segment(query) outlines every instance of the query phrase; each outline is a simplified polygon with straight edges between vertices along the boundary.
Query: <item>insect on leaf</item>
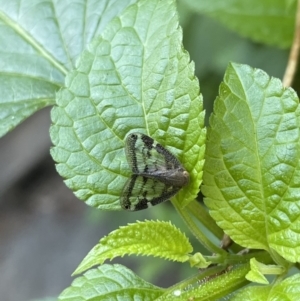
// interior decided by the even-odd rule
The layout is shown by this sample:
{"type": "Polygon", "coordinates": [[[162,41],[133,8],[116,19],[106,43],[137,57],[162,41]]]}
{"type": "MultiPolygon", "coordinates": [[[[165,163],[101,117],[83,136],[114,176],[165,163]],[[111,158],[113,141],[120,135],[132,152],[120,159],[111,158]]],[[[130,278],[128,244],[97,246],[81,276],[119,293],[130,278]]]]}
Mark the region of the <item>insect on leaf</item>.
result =
{"type": "Polygon", "coordinates": [[[139,133],[131,133],[126,137],[125,149],[128,163],[132,171],[132,177],[125,183],[121,197],[121,208],[133,211],[144,209],[170,199],[173,196],[184,186],[189,182],[189,174],[183,167],[176,157],[161,145],[145,134],[139,133]]]}

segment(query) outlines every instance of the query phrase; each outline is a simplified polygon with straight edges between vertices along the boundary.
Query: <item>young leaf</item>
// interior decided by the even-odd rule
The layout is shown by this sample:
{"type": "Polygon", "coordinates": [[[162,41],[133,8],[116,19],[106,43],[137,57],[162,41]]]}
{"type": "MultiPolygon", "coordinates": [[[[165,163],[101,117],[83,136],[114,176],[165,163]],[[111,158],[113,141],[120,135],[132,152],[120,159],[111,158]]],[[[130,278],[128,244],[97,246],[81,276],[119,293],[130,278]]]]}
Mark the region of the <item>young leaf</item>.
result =
{"type": "Polygon", "coordinates": [[[283,48],[287,48],[292,44],[295,24],[297,1],[267,0],[220,0],[210,1],[200,0],[196,1],[192,0],[181,0],[188,4],[199,13],[206,14],[221,22],[226,26],[234,30],[243,36],[248,37],[259,42],[271,45],[275,45],[283,48]]]}
{"type": "Polygon", "coordinates": [[[118,256],[130,255],[133,254],[138,255],[159,257],[180,262],[186,262],[189,258],[189,254],[194,250],[184,234],[169,222],[151,221],[146,221],[144,222],[139,222],[122,227],[112,232],[107,236],[101,239],[97,245],[93,248],[83,260],[73,274],[77,274],[82,272],[97,264],[102,264],[105,260],[110,259],[110,260],[118,256]]]}
{"type": "Polygon", "coordinates": [[[246,276],[246,278],[250,281],[259,283],[263,284],[267,284],[269,283],[265,276],[263,275],[279,275],[283,274],[286,270],[282,267],[277,265],[267,265],[262,263],[258,261],[254,258],[253,257],[250,261],[250,265],[251,269],[246,276]]]}
{"type": "Polygon", "coordinates": [[[267,279],[261,271],[260,269],[260,265],[264,265],[263,264],[255,260],[257,259],[253,258],[250,260],[250,264],[251,270],[247,273],[246,278],[247,279],[250,281],[255,282],[262,284],[267,284],[269,283],[267,279]]]}
{"type": "Polygon", "coordinates": [[[78,5],[71,0],[57,1],[43,0],[27,1],[15,0],[12,5],[5,1],[0,1],[0,35],[1,39],[0,64],[1,77],[0,84],[1,95],[0,104],[0,138],[28,117],[43,107],[55,104],[55,94],[64,84],[65,76],[69,70],[73,69],[78,56],[95,35],[99,34],[107,23],[130,3],[136,1],[124,0],[104,1],[96,1],[92,3],[83,1],[78,5]]]}
{"type": "Polygon", "coordinates": [[[300,274],[295,275],[290,277],[281,282],[278,282],[271,285],[265,286],[251,286],[241,290],[230,299],[232,301],[238,301],[242,300],[253,301],[269,300],[276,301],[298,301],[300,293],[300,274]]]}
{"type": "Polygon", "coordinates": [[[159,297],[164,291],[164,289],[155,286],[141,279],[131,271],[123,266],[117,264],[113,265],[109,265],[105,264],[100,267],[90,270],[83,275],[75,279],[69,288],[65,289],[60,295],[58,300],[63,301],[76,301],[109,300],[137,300],[152,301],[159,297]]]}
{"type": "Polygon", "coordinates": [[[192,254],[194,255],[190,257],[189,260],[191,267],[193,267],[195,266],[200,269],[204,269],[208,267],[211,263],[210,261],[207,261],[201,253],[197,252],[198,253],[192,254]]]}
{"type": "Polygon", "coordinates": [[[294,91],[290,88],[284,88],[278,79],[271,78],[261,70],[253,69],[246,65],[230,64],[226,72],[224,80],[220,88],[220,95],[215,102],[214,113],[210,120],[211,128],[208,135],[205,170],[203,192],[206,197],[206,203],[210,210],[211,214],[218,224],[234,241],[247,248],[265,249],[270,252],[274,260],[277,260],[276,252],[286,259],[295,262],[300,260],[300,172],[299,163],[300,153],[299,140],[300,136],[299,131],[300,126],[299,117],[299,101],[294,91]]]}
{"type": "Polygon", "coordinates": [[[90,205],[103,209],[115,210],[120,208],[120,196],[125,183],[132,173],[126,161],[124,148],[126,135],[130,132],[141,132],[148,135],[170,151],[176,156],[190,175],[190,183],[175,196],[185,205],[196,197],[202,177],[205,131],[203,127],[204,118],[198,82],[194,75],[194,68],[187,53],[182,49],[182,35],[178,22],[174,1],[142,0],[129,7],[117,18],[111,21],[100,36],[93,41],[80,57],[77,68],[67,76],[66,85],[57,95],[57,106],[52,109],[52,119],[51,138],[55,146],[51,153],[57,163],[57,171],[66,179],[66,183],[80,199],[84,200],[90,205]]]}

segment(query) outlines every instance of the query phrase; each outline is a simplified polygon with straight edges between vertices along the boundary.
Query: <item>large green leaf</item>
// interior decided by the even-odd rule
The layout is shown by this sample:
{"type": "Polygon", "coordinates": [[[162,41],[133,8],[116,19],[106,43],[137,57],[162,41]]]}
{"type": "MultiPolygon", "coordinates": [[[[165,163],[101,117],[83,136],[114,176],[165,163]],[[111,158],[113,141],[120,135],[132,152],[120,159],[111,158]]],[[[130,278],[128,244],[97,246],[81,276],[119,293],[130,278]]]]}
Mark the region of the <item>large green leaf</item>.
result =
{"type": "Polygon", "coordinates": [[[132,0],[102,0],[91,2],[84,0],[75,1],[69,0],[60,1],[42,0],[18,0],[10,1],[0,0],[0,88],[1,92],[0,105],[0,137],[4,135],[25,119],[41,108],[55,103],[55,92],[64,85],[65,77],[68,71],[74,68],[75,62],[78,56],[94,36],[98,36],[107,23],[130,3],[136,2],[132,0]]]}
{"type": "Polygon", "coordinates": [[[206,197],[206,204],[210,208],[210,212],[221,228],[235,241],[244,247],[268,250],[276,261],[276,252],[286,259],[295,262],[300,260],[300,172],[299,163],[300,153],[299,140],[300,136],[299,101],[294,91],[290,88],[285,89],[279,79],[271,78],[263,71],[244,65],[230,64],[226,72],[224,80],[220,87],[220,94],[215,103],[214,112],[210,120],[210,129],[208,135],[203,192],[206,197]]]}
{"type": "Polygon", "coordinates": [[[131,271],[123,266],[117,264],[115,265],[107,265],[105,264],[96,269],[93,269],[87,272],[82,276],[75,279],[71,285],[61,293],[58,300],[63,301],[79,301],[112,300],[131,300],[152,301],[159,297],[163,293],[164,289],[155,286],[147,282],[140,278],[131,271]]]}
{"type": "Polygon", "coordinates": [[[199,86],[194,74],[194,67],[182,45],[182,34],[178,22],[174,1],[142,0],[126,9],[121,15],[108,24],[101,36],[93,41],[80,57],[76,70],[68,74],[65,87],[57,94],[57,106],[52,109],[52,119],[51,138],[55,146],[51,153],[57,163],[57,170],[66,179],[66,183],[80,199],[84,200],[90,205],[103,209],[120,209],[119,199],[124,185],[131,172],[125,158],[124,139],[129,131],[139,131],[151,136],[175,154],[190,173],[190,184],[176,196],[184,205],[196,197],[201,179],[204,151],[204,140],[202,100],[199,94],[199,86]]]}
{"type": "Polygon", "coordinates": [[[201,13],[206,14],[223,23],[227,27],[232,29],[242,35],[250,38],[261,43],[273,45],[286,48],[290,46],[293,40],[293,36],[295,25],[296,10],[297,0],[216,0],[212,1],[200,0],[180,0],[185,2],[198,12],[201,13]]]}
{"type": "Polygon", "coordinates": [[[194,250],[186,237],[182,232],[169,222],[153,221],[145,221],[143,222],[138,222],[134,224],[130,224],[114,231],[107,236],[101,239],[97,245],[92,249],[80,264],[73,274],[77,274],[82,272],[97,264],[102,264],[105,260],[109,259],[111,260],[117,256],[132,255],[154,256],[180,262],[186,262],[189,258],[189,254],[194,250]]]}

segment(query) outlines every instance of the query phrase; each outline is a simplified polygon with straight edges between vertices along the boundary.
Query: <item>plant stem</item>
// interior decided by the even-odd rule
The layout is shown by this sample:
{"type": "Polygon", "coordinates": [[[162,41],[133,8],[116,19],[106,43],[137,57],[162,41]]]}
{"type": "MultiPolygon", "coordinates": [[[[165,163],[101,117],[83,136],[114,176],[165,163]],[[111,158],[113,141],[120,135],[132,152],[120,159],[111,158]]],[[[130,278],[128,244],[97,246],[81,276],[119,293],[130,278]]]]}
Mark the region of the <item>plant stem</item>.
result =
{"type": "Polygon", "coordinates": [[[240,265],[230,270],[225,269],[224,266],[216,266],[206,269],[198,274],[191,277],[167,289],[166,292],[157,300],[173,300],[177,297],[181,300],[199,300],[203,301],[218,300],[223,297],[224,297],[249,283],[244,276],[250,271],[249,263],[242,265],[240,265]]]}
{"type": "Polygon", "coordinates": [[[298,0],[296,16],[295,28],[294,33],[294,38],[292,46],[290,50],[290,53],[287,66],[285,72],[283,80],[283,84],[286,88],[287,87],[291,86],[295,78],[295,76],[297,69],[299,59],[300,39],[300,0],[298,0]]]}
{"type": "Polygon", "coordinates": [[[251,258],[255,258],[260,262],[267,264],[269,264],[273,262],[273,260],[268,252],[264,251],[257,251],[259,252],[254,252],[246,254],[241,255],[237,254],[233,254],[227,253],[227,254],[226,258],[217,256],[203,256],[206,260],[216,264],[223,264],[230,265],[248,263],[251,258]]]}
{"type": "Polygon", "coordinates": [[[206,278],[209,277],[213,276],[218,274],[224,270],[224,266],[215,266],[206,269],[197,274],[190,277],[168,288],[164,294],[165,295],[170,294],[178,290],[178,291],[182,291],[190,287],[191,286],[195,285],[195,283],[199,283],[206,278]]]}
{"type": "Polygon", "coordinates": [[[213,244],[199,228],[192,218],[190,213],[185,208],[181,208],[180,206],[175,199],[172,202],[180,215],[183,219],[187,225],[190,230],[199,242],[207,248],[210,252],[219,254],[220,255],[226,256],[227,252],[213,244]]]}
{"type": "Polygon", "coordinates": [[[198,220],[217,237],[217,238],[222,239],[223,235],[223,231],[217,226],[215,221],[212,218],[204,207],[198,201],[194,200],[195,201],[190,202],[186,207],[193,215],[198,220]]]}

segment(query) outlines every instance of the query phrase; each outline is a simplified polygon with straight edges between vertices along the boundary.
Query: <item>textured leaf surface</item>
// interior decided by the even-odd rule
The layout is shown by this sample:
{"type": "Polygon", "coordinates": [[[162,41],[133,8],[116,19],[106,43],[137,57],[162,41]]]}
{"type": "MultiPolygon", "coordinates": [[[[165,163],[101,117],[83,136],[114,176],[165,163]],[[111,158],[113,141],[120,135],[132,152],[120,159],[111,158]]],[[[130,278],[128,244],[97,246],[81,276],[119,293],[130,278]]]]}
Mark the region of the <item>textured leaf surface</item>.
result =
{"type": "Polygon", "coordinates": [[[199,0],[181,0],[187,3],[197,11],[200,13],[204,13],[223,23],[226,26],[244,36],[259,42],[286,48],[291,45],[293,38],[295,19],[297,1],[293,0],[217,0],[213,1],[199,0]]]}
{"type": "Polygon", "coordinates": [[[176,195],[183,205],[196,198],[202,176],[204,149],[203,111],[198,82],[194,75],[194,67],[188,55],[182,48],[182,35],[178,23],[178,19],[173,1],[142,0],[126,9],[120,16],[109,23],[101,36],[95,39],[83,53],[78,62],[77,69],[67,76],[66,87],[57,94],[57,106],[52,109],[52,120],[51,137],[55,146],[51,153],[57,164],[57,171],[67,179],[66,183],[80,199],[84,200],[90,205],[103,209],[120,209],[119,199],[124,185],[131,173],[130,169],[126,161],[124,149],[125,138],[129,131],[142,132],[153,138],[173,153],[190,173],[190,184],[176,195]]]}
{"type": "Polygon", "coordinates": [[[59,296],[59,301],[67,301],[112,300],[116,300],[153,301],[162,294],[164,290],[149,283],[148,283],[140,278],[128,269],[120,265],[116,264],[117,265],[104,265],[95,269],[90,270],[83,275],[75,279],[69,288],[65,289],[59,296]]]}
{"type": "Polygon", "coordinates": [[[31,1],[27,0],[23,1],[19,0],[11,1],[0,0],[0,88],[1,92],[0,105],[0,137],[7,133],[25,119],[41,108],[55,103],[55,92],[64,85],[65,76],[69,70],[74,68],[75,62],[78,56],[95,35],[99,34],[110,19],[124,9],[128,3],[136,1],[122,0],[105,0],[90,2],[83,0],[76,1],[68,0],[62,1],[40,0],[31,1]]]}
{"type": "Polygon", "coordinates": [[[189,259],[188,254],[192,252],[193,248],[184,234],[169,222],[150,221],[146,221],[128,225],[114,231],[107,236],[101,239],[97,245],[91,250],[81,263],[74,273],[75,274],[80,273],[97,264],[102,264],[105,260],[110,259],[110,260],[118,256],[131,255],[129,254],[160,257],[175,261],[183,262],[189,259]]]}
{"type": "Polygon", "coordinates": [[[263,286],[254,286],[248,287],[242,290],[229,300],[231,301],[238,301],[242,300],[253,301],[262,301],[260,300],[269,301],[298,301],[300,294],[300,275],[298,274],[286,279],[280,283],[277,283],[273,285],[263,286]]]}
{"type": "Polygon", "coordinates": [[[300,260],[300,184],[299,161],[300,156],[299,139],[299,101],[293,89],[284,89],[278,79],[270,78],[263,71],[243,65],[230,64],[226,72],[224,80],[220,88],[220,95],[215,102],[214,113],[210,120],[211,127],[208,137],[203,192],[206,197],[206,204],[210,209],[211,214],[217,222],[233,240],[245,247],[269,250],[271,254],[273,249],[286,259],[294,262],[300,260]]]}

